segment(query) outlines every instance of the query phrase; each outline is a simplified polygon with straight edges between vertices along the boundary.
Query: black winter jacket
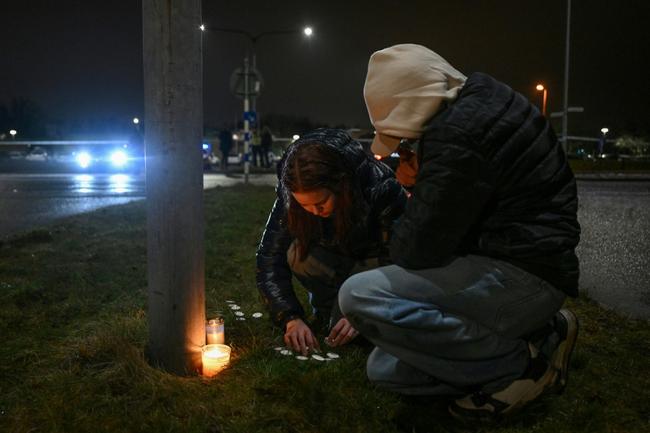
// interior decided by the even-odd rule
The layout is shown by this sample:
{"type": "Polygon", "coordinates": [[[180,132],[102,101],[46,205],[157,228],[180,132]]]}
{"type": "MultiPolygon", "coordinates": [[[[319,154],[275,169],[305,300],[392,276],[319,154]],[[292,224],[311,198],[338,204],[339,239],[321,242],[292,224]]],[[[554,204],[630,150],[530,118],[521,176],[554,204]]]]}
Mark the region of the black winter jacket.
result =
{"type": "MultiPolygon", "coordinates": [[[[337,254],[345,254],[356,260],[383,254],[388,261],[388,239],[384,237],[384,233],[389,233],[395,220],[401,215],[406,204],[406,194],[394,177],[394,173],[385,165],[367,154],[359,143],[342,131],[335,135],[329,134],[321,136],[318,130],[308,135],[333,147],[340,152],[353,175],[357,199],[355,205],[360,206],[364,217],[361,221],[356,221],[347,238],[349,248],[344,252],[337,249],[332,238],[321,239],[319,244],[326,248],[335,248],[337,254]]],[[[304,318],[304,311],[292,287],[292,274],[287,261],[287,251],[293,239],[286,225],[287,209],[281,184],[277,189],[277,197],[270,214],[256,255],[257,267],[256,274],[257,286],[274,322],[283,327],[289,319],[296,317],[304,318]]],[[[285,162],[284,158],[278,165],[278,178],[285,162]]]]}
{"type": "Polygon", "coordinates": [[[404,268],[418,269],[442,266],[457,255],[472,254],[485,255],[507,261],[544,279],[571,296],[576,296],[579,271],[578,260],[574,250],[579,240],[580,229],[577,219],[577,196],[575,179],[567,163],[565,155],[549,123],[527,99],[507,86],[482,73],[475,73],[468,78],[457,99],[430,121],[419,142],[418,153],[419,170],[412,196],[402,217],[395,227],[390,246],[391,259],[404,268]]]}

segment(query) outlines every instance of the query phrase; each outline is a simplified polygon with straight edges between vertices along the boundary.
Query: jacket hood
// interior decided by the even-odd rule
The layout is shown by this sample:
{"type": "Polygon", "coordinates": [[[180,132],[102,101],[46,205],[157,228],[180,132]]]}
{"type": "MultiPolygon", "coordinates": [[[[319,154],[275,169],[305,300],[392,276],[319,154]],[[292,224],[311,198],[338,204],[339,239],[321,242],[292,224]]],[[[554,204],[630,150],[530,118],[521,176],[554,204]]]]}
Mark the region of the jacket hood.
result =
{"type": "Polygon", "coordinates": [[[446,60],[436,53],[423,46],[414,44],[400,44],[376,52],[370,57],[364,89],[364,96],[370,119],[377,132],[372,145],[373,152],[384,157],[394,151],[402,138],[416,139],[420,137],[427,123],[440,109],[445,101],[454,101],[467,78],[449,64],[446,60]]]}

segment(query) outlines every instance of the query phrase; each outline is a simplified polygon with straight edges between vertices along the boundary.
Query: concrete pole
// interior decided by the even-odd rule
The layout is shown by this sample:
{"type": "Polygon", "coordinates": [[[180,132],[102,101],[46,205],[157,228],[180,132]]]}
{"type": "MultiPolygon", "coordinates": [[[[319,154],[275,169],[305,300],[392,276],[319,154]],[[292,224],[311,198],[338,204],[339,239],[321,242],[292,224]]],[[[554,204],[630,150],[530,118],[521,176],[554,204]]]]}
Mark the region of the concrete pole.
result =
{"type": "Polygon", "coordinates": [[[174,374],[193,374],[201,370],[201,348],[205,343],[204,241],[203,181],[201,146],[202,142],[202,99],[201,6],[201,0],[143,0],[143,27],[145,114],[145,150],[146,154],[148,307],[149,338],[147,353],[152,363],[174,374]]]}

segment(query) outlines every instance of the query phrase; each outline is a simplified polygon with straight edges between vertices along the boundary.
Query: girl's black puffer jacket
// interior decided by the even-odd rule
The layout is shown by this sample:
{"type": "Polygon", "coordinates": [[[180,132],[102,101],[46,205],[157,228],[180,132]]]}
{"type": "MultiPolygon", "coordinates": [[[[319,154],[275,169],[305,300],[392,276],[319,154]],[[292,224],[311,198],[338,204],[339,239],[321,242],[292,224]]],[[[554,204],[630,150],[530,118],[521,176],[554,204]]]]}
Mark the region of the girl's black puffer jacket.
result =
{"type": "MultiPolygon", "coordinates": [[[[342,130],[318,129],[302,137],[299,142],[316,141],[330,145],[340,153],[351,173],[356,196],[355,206],[361,206],[363,217],[358,221],[354,221],[354,226],[347,237],[348,243],[346,253],[354,260],[377,255],[377,251],[388,258],[387,241],[383,233],[390,233],[393,222],[401,215],[406,204],[406,194],[395,178],[391,169],[365,152],[360,143],[354,140],[342,130]]],[[[297,317],[304,318],[304,311],[292,287],[292,275],[287,259],[287,251],[293,239],[286,226],[287,207],[285,201],[286,193],[280,183],[277,189],[277,197],[270,214],[256,254],[256,279],[258,288],[274,322],[281,327],[289,320],[297,317]]],[[[333,239],[321,239],[319,243],[326,248],[332,248],[333,239]]],[[[278,164],[278,179],[285,163],[284,157],[278,164]]]]}

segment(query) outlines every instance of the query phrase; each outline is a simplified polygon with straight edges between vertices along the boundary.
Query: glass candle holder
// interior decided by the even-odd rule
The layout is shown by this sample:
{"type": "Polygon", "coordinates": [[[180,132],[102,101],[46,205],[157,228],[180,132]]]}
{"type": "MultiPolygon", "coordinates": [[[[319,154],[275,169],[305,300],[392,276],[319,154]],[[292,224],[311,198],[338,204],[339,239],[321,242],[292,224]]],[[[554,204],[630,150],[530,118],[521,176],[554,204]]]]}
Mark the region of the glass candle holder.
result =
{"type": "Polygon", "coordinates": [[[206,338],[207,344],[225,344],[225,338],[224,319],[221,317],[216,317],[218,318],[208,320],[206,324],[206,338]]]}
{"type": "Polygon", "coordinates": [[[229,363],[231,351],[230,347],[223,344],[207,344],[202,349],[202,364],[203,362],[202,371],[204,377],[213,377],[226,367],[229,363]]]}

